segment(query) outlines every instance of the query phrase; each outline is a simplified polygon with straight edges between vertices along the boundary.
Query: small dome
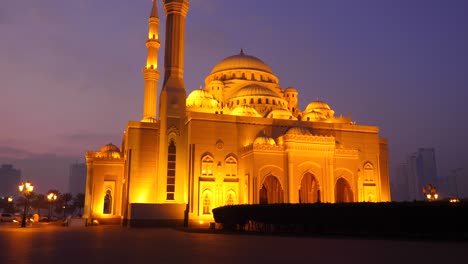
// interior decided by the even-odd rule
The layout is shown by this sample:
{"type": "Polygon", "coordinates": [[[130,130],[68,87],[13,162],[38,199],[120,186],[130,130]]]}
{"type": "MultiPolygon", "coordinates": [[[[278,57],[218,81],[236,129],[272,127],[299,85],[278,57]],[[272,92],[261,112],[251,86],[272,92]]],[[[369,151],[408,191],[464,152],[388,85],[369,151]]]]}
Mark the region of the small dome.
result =
{"type": "Polygon", "coordinates": [[[302,120],[316,122],[329,122],[329,120],[334,118],[334,110],[331,109],[329,105],[322,101],[318,100],[317,101],[311,102],[303,113],[302,120]]]}
{"type": "Polygon", "coordinates": [[[284,92],[289,93],[293,92],[294,93],[298,93],[298,92],[295,88],[291,87],[287,87],[289,88],[286,88],[284,92]]]}
{"type": "Polygon", "coordinates": [[[248,105],[238,105],[232,110],[230,114],[232,115],[241,116],[260,117],[262,117],[254,108],[248,105]]]}
{"type": "Polygon", "coordinates": [[[210,82],[210,86],[219,85],[220,86],[224,86],[224,83],[222,81],[218,80],[214,80],[210,82]]]}
{"type": "Polygon", "coordinates": [[[317,100],[308,104],[304,113],[308,113],[313,111],[322,110],[331,110],[330,106],[326,103],[322,101],[318,100],[317,100]]]}
{"type": "Polygon", "coordinates": [[[282,108],[280,109],[275,109],[269,112],[267,116],[267,118],[281,119],[296,120],[297,120],[297,118],[293,116],[291,112],[289,110],[282,108]]]}
{"type": "Polygon", "coordinates": [[[307,128],[301,127],[292,127],[286,131],[285,135],[291,135],[308,136],[312,136],[312,135],[311,131],[307,128]]]}
{"type": "Polygon", "coordinates": [[[276,143],[274,139],[265,135],[257,137],[254,141],[254,145],[258,144],[261,145],[276,145],[276,143]]]}
{"type": "Polygon", "coordinates": [[[253,56],[247,55],[241,50],[240,54],[228,57],[224,59],[220,62],[212,69],[211,74],[222,71],[231,70],[243,69],[257,70],[266,72],[272,74],[272,71],[268,65],[267,65],[261,60],[253,56]]]}
{"type": "Polygon", "coordinates": [[[214,97],[211,94],[202,89],[196,89],[191,92],[187,98],[188,99],[198,99],[202,98],[211,99],[214,97]]]}
{"type": "Polygon", "coordinates": [[[111,143],[110,143],[108,144],[107,144],[102,147],[101,146],[100,152],[103,153],[119,152],[120,154],[120,149],[116,146],[111,143]]]}
{"type": "Polygon", "coordinates": [[[206,91],[202,89],[199,89],[192,91],[189,95],[186,100],[186,105],[190,107],[191,106],[202,107],[215,108],[218,106],[218,102],[211,94],[206,91]]]}
{"type": "Polygon", "coordinates": [[[116,146],[110,143],[105,145],[99,150],[100,154],[98,154],[98,157],[104,158],[121,158],[122,156],[122,154],[119,148],[116,146]]]}
{"type": "Polygon", "coordinates": [[[268,88],[256,85],[249,85],[240,89],[235,93],[231,96],[231,99],[239,97],[256,96],[278,97],[279,97],[275,92],[268,88]]]}

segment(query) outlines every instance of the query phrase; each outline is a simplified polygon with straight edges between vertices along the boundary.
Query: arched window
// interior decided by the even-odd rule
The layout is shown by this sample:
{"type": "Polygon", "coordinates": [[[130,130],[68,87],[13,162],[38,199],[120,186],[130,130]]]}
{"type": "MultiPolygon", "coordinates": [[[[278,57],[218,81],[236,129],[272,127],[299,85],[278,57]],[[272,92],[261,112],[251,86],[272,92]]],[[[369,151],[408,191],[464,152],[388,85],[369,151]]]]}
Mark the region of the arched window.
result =
{"type": "Polygon", "coordinates": [[[269,99],[267,97],[266,101],[266,104],[269,104],[269,99]]]}
{"type": "Polygon", "coordinates": [[[206,155],[202,158],[202,162],[201,175],[204,176],[213,176],[213,159],[210,155],[206,155]]]}
{"type": "Polygon", "coordinates": [[[254,103],[254,99],[252,97],[250,100],[250,104],[253,104],[254,103]]]}
{"type": "Polygon", "coordinates": [[[108,189],[104,197],[104,201],[103,214],[112,214],[112,191],[108,189]]]}
{"type": "Polygon", "coordinates": [[[168,146],[168,152],[167,173],[167,188],[166,199],[169,200],[174,200],[175,198],[175,187],[176,165],[176,149],[175,140],[171,139],[168,146]]]}
{"type": "Polygon", "coordinates": [[[371,163],[369,162],[367,162],[364,166],[364,180],[367,181],[374,181],[374,169],[371,163]]]}
{"type": "Polygon", "coordinates": [[[260,98],[258,98],[258,104],[262,104],[262,99],[260,98]]]}
{"type": "Polygon", "coordinates": [[[225,173],[226,177],[236,177],[237,173],[237,160],[232,156],[230,156],[226,159],[225,164],[225,173]]]}
{"type": "Polygon", "coordinates": [[[239,99],[238,101],[237,99],[237,105],[241,104],[240,103],[239,99]]]}
{"type": "Polygon", "coordinates": [[[204,215],[208,215],[211,214],[211,193],[209,190],[205,190],[202,197],[203,205],[203,213],[204,215]]]}
{"type": "Polygon", "coordinates": [[[228,191],[226,198],[226,205],[232,205],[236,204],[236,195],[234,191],[230,190],[231,191],[228,191]]]}

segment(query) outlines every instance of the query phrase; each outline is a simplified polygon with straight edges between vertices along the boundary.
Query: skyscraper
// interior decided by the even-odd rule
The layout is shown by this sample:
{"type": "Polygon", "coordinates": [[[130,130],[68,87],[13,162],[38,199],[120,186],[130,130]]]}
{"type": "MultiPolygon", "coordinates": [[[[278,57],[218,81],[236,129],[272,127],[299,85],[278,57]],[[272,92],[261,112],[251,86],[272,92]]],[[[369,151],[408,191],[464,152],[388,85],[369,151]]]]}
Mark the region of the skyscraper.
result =
{"type": "Polygon", "coordinates": [[[19,169],[15,169],[12,164],[2,164],[0,168],[0,196],[17,196],[18,194],[18,187],[20,183],[21,179],[21,172],[19,169]]]}
{"type": "Polygon", "coordinates": [[[437,169],[434,148],[419,148],[417,152],[411,154],[406,159],[397,169],[396,176],[393,182],[394,189],[391,190],[395,194],[394,198],[398,200],[404,200],[408,201],[417,200],[424,200],[425,197],[422,191],[422,187],[427,187],[428,184],[439,187],[440,182],[437,176],[437,169]]]}
{"type": "Polygon", "coordinates": [[[69,175],[69,187],[68,192],[69,192],[73,195],[75,195],[79,193],[83,193],[83,195],[85,191],[86,179],[86,164],[84,163],[78,163],[78,162],[71,165],[70,164],[69,175]]]}

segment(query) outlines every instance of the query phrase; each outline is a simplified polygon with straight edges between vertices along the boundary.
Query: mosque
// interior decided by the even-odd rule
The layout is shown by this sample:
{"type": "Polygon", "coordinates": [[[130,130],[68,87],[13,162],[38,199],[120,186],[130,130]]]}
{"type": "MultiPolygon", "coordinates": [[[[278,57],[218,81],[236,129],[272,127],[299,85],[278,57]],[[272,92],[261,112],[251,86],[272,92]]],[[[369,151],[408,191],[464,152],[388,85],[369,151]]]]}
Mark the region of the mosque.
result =
{"type": "Polygon", "coordinates": [[[189,7],[189,0],[162,0],[166,17],[164,68],[161,93],[157,94],[160,74],[158,61],[159,37],[159,20],[157,2],[153,1],[149,22],[146,65],[143,69],[144,87],[143,113],[140,121],[129,121],[119,146],[107,144],[98,151],[86,151],[87,174],[84,218],[101,222],[137,226],[192,224],[213,221],[212,209],[223,205],[275,203],[310,203],[375,202],[390,201],[387,139],[379,137],[379,127],[356,124],[350,117],[335,116],[334,110],[324,101],[313,101],[302,111],[298,105],[299,91],[292,87],[282,88],[277,77],[264,61],[241,50],[239,54],[227,57],[215,65],[205,80],[204,87],[194,90],[187,96],[184,81],[184,42],[185,20],[189,7]],[[159,98],[159,117],[156,111],[159,98]]]}

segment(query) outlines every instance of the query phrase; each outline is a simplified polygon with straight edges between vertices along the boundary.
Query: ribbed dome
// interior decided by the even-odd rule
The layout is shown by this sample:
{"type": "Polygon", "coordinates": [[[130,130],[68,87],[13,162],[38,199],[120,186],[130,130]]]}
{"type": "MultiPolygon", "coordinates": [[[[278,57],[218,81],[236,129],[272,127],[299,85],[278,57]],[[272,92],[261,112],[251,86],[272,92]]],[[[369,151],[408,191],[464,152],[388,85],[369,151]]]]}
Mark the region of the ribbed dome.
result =
{"type": "Polygon", "coordinates": [[[265,87],[260,86],[256,85],[249,85],[242,88],[232,95],[231,98],[251,96],[262,96],[275,97],[279,97],[275,92],[265,87]]]}
{"type": "Polygon", "coordinates": [[[213,99],[213,96],[209,93],[204,90],[200,89],[199,89],[192,91],[187,98],[187,100],[192,99],[213,99]]]}
{"type": "Polygon", "coordinates": [[[111,143],[110,143],[108,144],[107,144],[102,147],[101,146],[100,152],[102,153],[119,152],[120,154],[120,149],[116,146],[111,143]]]}
{"type": "Polygon", "coordinates": [[[322,101],[319,100],[311,102],[308,106],[307,106],[305,111],[304,112],[306,113],[319,110],[331,110],[330,106],[326,103],[322,101]]]}
{"type": "Polygon", "coordinates": [[[285,109],[275,109],[268,113],[267,118],[282,119],[297,120],[297,118],[293,116],[291,112],[289,110],[285,109]]]}
{"type": "Polygon", "coordinates": [[[231,115],[243,116],[258,117],[262,117],[254,108],[248,105],[238,105],[231,111],[231,115]]]}
{"type": "Polygon", "coordinates": [[[192,91],[189,95],[186,100],[186,106],[188,107],[207,108],[206,110],[212,111],[209,109],[216,108],[218,105],[218,100],[214,99],[213,95],[206,91],[201,89],[197,89],[197,90],[192,91]]]}
{"type": "Polygon", "coordinates": [[[309,129],[302,127],[293,127],[289,129],[288,129],[286,133],[284,134],[289,135],[311,136],[312,134],[309,129]]]}
{"type": "Polygon", "coordinates": [[[224,59],[220,62],[212,69],[211,74],[218,72],[227,70],[246,69],[257,70],[267,72],[272,74],[272,71],[268,65],[267,65],[261,60],[253,56],[247,55],[241,50],[240,54],[228,57],[224,59]]]}
{"type": "Polygon", "coordinates": [[[276,143],[274,139],[265,135],[264,136],[260,136],[255,139],[254,142],[254,146],[255,144],[266,145],[276,145],[276,143]]]}

